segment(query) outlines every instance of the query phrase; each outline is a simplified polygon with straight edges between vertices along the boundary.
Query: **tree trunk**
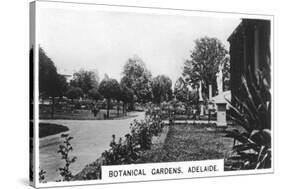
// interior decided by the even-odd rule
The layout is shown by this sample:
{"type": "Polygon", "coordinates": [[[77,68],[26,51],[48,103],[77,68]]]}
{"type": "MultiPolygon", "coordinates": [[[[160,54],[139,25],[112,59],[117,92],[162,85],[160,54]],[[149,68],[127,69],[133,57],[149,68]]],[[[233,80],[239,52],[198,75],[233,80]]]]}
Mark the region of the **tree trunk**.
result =
{"type": "Polygon", "coordinates": [[[125,115],[126,116],[127,115],[128,105],[129,104],[125,103],[124,107],[125,111],[124,109],[125,115]]]}
{"type": "Polygon", "coordinates": [[[189,116],[188,111],[188,105],[185,105],[185,111],[186,119],[186,123],[188,123],[189,116]]]}
{"type": "Polygon", "coordinates": [[[119,117],[119,109],[120,109],[119,105],[119,101],[117,101],[117,117],[119,117]]]}
{"type": "Polygon", "coordinates": [[[52,101],[51,114],[51,118],[54,119],[54,114],[55,102],[55,98],[56,97],[52,96],[52,101]]]}
{"type": "Polygon", "coordinates": [[[125,103],[123,101],[123,117],[125,114],[125,103]]]}
{"type": "Polygon", "coordinates": [[[110,99],[107,99],[107,118],[109,118],[109,109],[110,99]]]}

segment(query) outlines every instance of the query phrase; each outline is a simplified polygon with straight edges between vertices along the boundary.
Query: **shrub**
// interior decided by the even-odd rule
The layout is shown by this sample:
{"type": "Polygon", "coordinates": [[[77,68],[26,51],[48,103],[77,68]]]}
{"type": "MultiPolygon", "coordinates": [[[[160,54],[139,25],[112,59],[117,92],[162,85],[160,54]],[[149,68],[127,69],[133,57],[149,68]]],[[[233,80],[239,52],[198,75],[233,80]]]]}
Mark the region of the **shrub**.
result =
{"type": "Polygon", "coordinates": [[[46,173],[42,168],[39,172],[39,182],[42,183],[46,183],[45,179],[45,175],[46,173]]]}
{"type": "Polygon", "coordinates": [[[255,78],[249,73],[246,77],[242,75],[242,93],[246,95],[243,97],[234,97],[234,99],[231,103],[231,109],[229,117],[235,124],[241,126],[242,130],[234,129],[227,131],[227,136],[235,139],[238,143],[234,145],[232,156],[228,159],[233,161],[230,169],[250,169],[271,168],[271,107],[270,82],[260,70],[255,78]]]}
{"type": "Polygon", "coordinates": [[[142,152],[150,148],[152,143],[152,137],[158,135],[162,130],[163,124],[161,119],[159,115],[149,115],[144,120],[140,121],[134,120],[130,128],[131,132],[125,136],[125,141],[121,137],[117,143],[116,140],[115,135],[112,136],[112,140],[110,144],[110,149],[104,152],[101,156],[104,158],[103,165],[113,165],[126,164],[137,163],[138,160],[142,152]]]}
{"type": "Polygon", "coordinates": [[[115,135],[112,136],[112,141],[110,144],[110,146],[111,148],[103,153],[102,155],[104,159],[103,164],[106,165],[115,165],[126,164],[130,164],[134,162],[139,158],[139,154],[140,150],[139,146],[132,140],[132,136],[129,134],[128,134],[124,137],[127,138],[123,142],[121,137],[117,143],[115,140],[115,135]]]}
{"type": "Polygon", "coordinates": [[[162,127],[163,129],[164,123],[162,121],[162,116],[159,115],[161,114],[152,114],[147,118],[145,119],[148,119],[149,128],[150,132],[153,136],[157,136],[158,134],[162,132],[162,127]]]}
{"type": "Polygon", "coordinates": [[[149,114],[144,120],[140,121],[133,120],[135,121],[131,125],[131,132],[125,135],[125,139],[120,138],[117,142],[115,135],[112,135],[112,140],[110,143],[110,148],[102,153],[102,156],[93,163],[88,165],[78,174],[71,179],[76,180],[84,180],[101,179],[101,165],[112,165],[129,164],[136,163],[140,162],[141,156],[145,150],[150,148],[152,136],[158,135],[161,131],[163,126],[162,120],[158,114],[153,115],[149,114]]]}
{"type": "Polygon", "coordinates": [[[62,134],[61,136],[64,140],[62,145],[59,145],[59,149],[57,152],[61,154],[61,160],[62,158],[65,162],[65,166],[61,168],[58,169],[63,180],[64,181],[70,181],[73,177],[72,173],[70,169],[70,165],[74,163],[76,161],[77,157],[70,157],[69,154],[73,149],[69,141],[73,139],[73,137],[71,137],[67,134],[62,134]]]}

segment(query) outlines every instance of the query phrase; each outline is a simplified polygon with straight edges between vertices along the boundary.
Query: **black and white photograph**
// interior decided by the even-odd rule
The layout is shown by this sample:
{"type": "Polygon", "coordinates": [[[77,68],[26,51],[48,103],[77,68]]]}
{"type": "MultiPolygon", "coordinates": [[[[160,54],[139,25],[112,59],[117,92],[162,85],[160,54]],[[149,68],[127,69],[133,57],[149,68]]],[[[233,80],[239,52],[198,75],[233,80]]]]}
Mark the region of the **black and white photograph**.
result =
{"type": "Polygon", "coordinates": [[[30,4],[30,83],[31,87],[30,98],[30,182],[37,186],[48,186],[81,183],[104,183],[136,181],[216,176],[273,172],[273,153],[272,88],[273,16],[166,9],[58,2],[37,1],[30,4]]]}

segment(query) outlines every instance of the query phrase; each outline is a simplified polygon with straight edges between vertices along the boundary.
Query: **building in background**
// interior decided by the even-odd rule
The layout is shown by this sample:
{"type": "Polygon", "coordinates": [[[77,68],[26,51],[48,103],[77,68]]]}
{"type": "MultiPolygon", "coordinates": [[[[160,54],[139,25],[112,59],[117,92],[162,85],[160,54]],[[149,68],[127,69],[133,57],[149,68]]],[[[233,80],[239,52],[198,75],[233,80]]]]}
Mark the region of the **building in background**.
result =
{"type": "Polygon", "coordinates": [[[270,20],[250,19],[242,19],[241,23],[237,27],[233,32],[228,39],[230,46],[230,82],[231,96],[239,96],[243,95],[241,88],[242,84],[241,77],[243,75],[253,76],[257,75],[259,71],[264,71],[268,82],[270,82],[270,66],[271,62],[270,61],[271,57],[270,52],[270,20]]]}
{"type": "Polygon", "coordinates": [[[65,69],[61,69],[63,70],[58,70],[59,75],[66,77],[65,78],[67,83],[70,84],[70,82],[73,78],[73,72],[71,72],[65,69]]]}

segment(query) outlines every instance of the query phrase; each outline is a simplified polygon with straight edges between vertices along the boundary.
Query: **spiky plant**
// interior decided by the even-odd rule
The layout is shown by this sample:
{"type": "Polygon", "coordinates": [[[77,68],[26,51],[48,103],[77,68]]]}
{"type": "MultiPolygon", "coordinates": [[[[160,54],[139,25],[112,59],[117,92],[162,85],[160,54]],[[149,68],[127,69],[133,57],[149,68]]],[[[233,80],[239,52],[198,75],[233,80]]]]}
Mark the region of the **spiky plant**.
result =
{"type": "Polygon", "coordinates": [[[268,79],[270,75],[269,71],[260,70],[253,75],[250,73],[252,73],[248,67],[248,74],[241,76],[242,86],[240,96],[234,96],[230,106],[231,111],[230,112],[229,117],[234,123],[236,125],[241,127],[241,129],[232,129],[227,132],[227,137],[233,137],[236,142],[233,147],[231,157],[227,160],[231,162],[231,170],[271,168],[271,104],[270,83],[270,79],[268,79]]]}

